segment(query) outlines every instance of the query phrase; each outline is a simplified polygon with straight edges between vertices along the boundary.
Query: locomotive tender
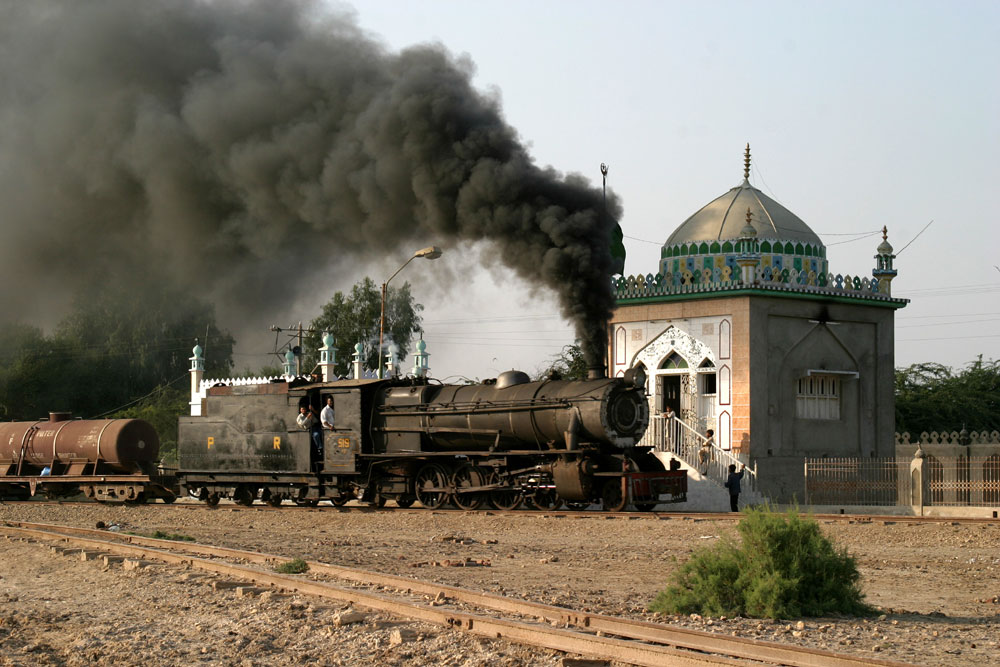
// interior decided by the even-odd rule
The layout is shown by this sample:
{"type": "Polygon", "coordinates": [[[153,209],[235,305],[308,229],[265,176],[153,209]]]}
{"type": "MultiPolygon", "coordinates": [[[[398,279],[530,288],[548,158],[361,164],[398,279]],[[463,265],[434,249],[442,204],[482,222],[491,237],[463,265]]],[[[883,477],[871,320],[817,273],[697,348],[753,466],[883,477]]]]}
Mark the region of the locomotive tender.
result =
{"type": "Polygon", "coordinates": [[[497,509],[513,509],[524,503],[539,509],[552,509],[565,502],[576,508],[601,502],[606,510],[620,510],[630,503],[645,511],[659,503],[685,501],[687,481],[683,471],[667,471],[647,447],[636,447],[649,422],[643,377],[571,381],[553,380],[533,382],[520,371],[507,371],[493,381],[472,385],[441,385],[422,378],[312,382],[302,379],[244,386],[218,385],[207,390],[200,416],[180,417],[178,447],[180,490],[214,505],[223,497],[248,506],[257,498],[276,506],[286,499],[308,506],[326,498],[339,506],[356,497],[382,506],[388,499],[405,508],[416,502],[434,509],[450,502],[462,509],[477,509],[487,502],[497,509]],[[334,400],[335,428],[323,430],[324,444],[321,458],[312,452],[309,433],[299,428],[295,419],[302,405],[318,411],[330,396],[334,400]]]}

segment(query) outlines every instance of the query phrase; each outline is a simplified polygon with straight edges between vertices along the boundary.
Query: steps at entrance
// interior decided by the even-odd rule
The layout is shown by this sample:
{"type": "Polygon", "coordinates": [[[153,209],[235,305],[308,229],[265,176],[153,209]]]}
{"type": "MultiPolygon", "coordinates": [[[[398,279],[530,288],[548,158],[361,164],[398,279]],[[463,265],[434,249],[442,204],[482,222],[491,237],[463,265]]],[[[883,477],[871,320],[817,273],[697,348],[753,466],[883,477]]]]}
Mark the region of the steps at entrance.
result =
{"type": "MultiPolygon", "coordinates": [[[[657,511],[672,511],[685,512],[689,511],[718,512],[730,512],[728,491],[721,483],[702,475],[694,468],[679,458],[683,470],[688,474],[688,483],[687,502],[665,504],[657,506],[657,511]]],[[[744,491],[740,494],[739,501],[740,509],[748,504],[762,504],[766,499],[758,493],[746,491],[744,485],[744,491]]],[[[670,459],[675,457],[668,452],[653,452],[666,468],[669,468],[670,459]]]]}

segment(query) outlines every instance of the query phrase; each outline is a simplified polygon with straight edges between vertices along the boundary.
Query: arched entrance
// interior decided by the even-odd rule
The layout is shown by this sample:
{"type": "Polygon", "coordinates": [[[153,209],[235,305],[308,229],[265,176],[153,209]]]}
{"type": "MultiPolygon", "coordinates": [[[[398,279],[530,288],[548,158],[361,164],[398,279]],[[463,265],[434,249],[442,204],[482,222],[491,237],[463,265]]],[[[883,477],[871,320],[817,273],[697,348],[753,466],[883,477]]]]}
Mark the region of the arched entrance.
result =
{"type": "Polygon", "coordinates": [[[628,366],[633,367],[641,364],[649,369],[647,391],[650,396],[650,408],[653,415],[662,414],[668,406],[691,427],[701,432],[708,428],[715,428],[716,389],[715,360],[712,350],[705,344],[683,331],[671,325],[636,353],[628,366]]]}

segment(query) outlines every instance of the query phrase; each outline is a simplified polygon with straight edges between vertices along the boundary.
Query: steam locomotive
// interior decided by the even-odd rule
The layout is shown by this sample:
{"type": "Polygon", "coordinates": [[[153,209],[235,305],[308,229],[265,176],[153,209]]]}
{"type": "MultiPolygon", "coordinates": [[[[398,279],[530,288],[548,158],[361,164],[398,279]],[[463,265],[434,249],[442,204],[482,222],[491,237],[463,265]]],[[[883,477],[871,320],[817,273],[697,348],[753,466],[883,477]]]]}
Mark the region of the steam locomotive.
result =
{"type": "Polygon", "coordinates": [[[157,472],[158,441],[152,427],[139,420],[86,421],[18,423],[0,425],[0,493],[33,495],[39,487],[51,496],[81,491],[93,499],[138,502],[157,497],[171,503],[176,493],[194,496],[213,506],[225,497],[246,506],[258,499],[275,506],[287,500],[306,506],[328,500],[337,506],[357,498],[381,506],[390,500],[405,508],[416,502],[432,510],[448,503],[470,511],[487,503],[500,510],[522,506],[551,510],[565,503],[577,509],[600,502],[607,510],[621,510],[630,503],[640,510],[686,499],[687,481],[683,471],[667,471],[647,447],[636,447],[649,422],[648,406],[642,388],[646,380],[639,375],[613,379],[532,381],[521,371],[508,371],[481,385],[442,385],[422,378],[312,382],[302,378],[245,386],[219,385],[208,389],[199,415],[179,418],[178,469],[172,478],[157,472]],[[334,429],[323,429],[323,449],[312,447],[309,433],[295,423],[301,406],[318,411],[332,397],[335,414],[334,429]]]}
{"type": "Polygon", "coordinates": [[[309,505],[327,499],[338,505],[357,498],[382,506],[390,499],[403,508],[417,502],[432,510],[450,502],[461,509],[474,510],[488,502],[497,509],[513,509],[524,503],[538,509],[552,509],[565,502],[580,508],[600,501],[606,509],[620,510],[630,503],[645,511],[660,503],[686,500],[686,475],[680,471],[667,471],[649,449],[636,446],[650,420],[641,377],[571,381],[533,381],[521,371],[508,371],[485,384],[441,385],[423,379],[347,380],[320,383],[300,381],[208,388],[201,416],[180,418],[178,448],[180,490],[213,504],[226,497],[248,506],[258,498],[275,506],[286,500],[309,505]],[[322,455],[317,457],[310,445],[310,434],[298,427],[295,420],[301,406],[318,411],[329,396],[334,401],[334,429],[324,429],[322,455]]]}

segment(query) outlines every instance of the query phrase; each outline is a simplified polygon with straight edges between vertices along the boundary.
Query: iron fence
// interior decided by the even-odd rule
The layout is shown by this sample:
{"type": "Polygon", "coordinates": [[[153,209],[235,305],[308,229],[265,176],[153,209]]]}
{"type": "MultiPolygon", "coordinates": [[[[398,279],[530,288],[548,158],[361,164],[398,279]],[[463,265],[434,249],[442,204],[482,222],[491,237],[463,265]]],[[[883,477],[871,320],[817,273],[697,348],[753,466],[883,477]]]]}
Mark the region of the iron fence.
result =
{"type": "Polygon", "coordinates": [[[806,503],[813,505],[858,505],[881,506],[921,504],[929,506],[1000,506],[1000,454],[982,457],[954,456],[928,456],[921,458],[883,458],[879,459],[839,458],[805,458],[805,487],[806,503]]]}

